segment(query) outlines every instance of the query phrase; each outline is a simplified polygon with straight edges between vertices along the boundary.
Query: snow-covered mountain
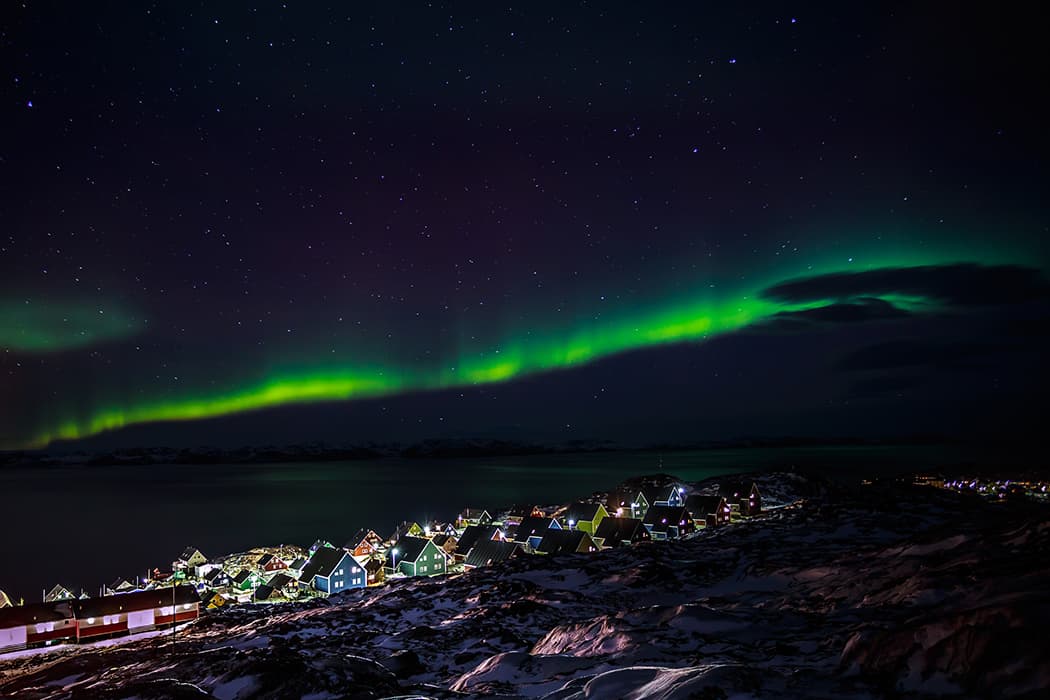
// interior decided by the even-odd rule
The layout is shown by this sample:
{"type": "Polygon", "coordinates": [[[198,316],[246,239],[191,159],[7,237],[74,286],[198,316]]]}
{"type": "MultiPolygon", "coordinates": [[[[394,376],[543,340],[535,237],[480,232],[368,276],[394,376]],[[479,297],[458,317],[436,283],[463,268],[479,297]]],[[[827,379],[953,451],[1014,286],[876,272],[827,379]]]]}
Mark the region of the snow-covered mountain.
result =
{"type": "Polygon", "coordinates": [[[1044,639],[1050,612],[1050,512],[1035,503],[991,504],[940,490],[891,484],[852,489],[787,474],[762,475],[759,487],[775,501],[797,503],[732,526],[706,531],[687,541],[651,544],[588,555],[519,557],[505,565],[445,578],[405,580],[377,589],[351,591],[313,603],[235,608],[211,615],[179,631],[174,647],[168,634],[101,648],[72,648],[0,660],[0,695],[22,698],[240,698],[529,697],[568,700],[591,698],[694,698],[1043,697],[1050,684],[1050,661],[1044,639]]]}

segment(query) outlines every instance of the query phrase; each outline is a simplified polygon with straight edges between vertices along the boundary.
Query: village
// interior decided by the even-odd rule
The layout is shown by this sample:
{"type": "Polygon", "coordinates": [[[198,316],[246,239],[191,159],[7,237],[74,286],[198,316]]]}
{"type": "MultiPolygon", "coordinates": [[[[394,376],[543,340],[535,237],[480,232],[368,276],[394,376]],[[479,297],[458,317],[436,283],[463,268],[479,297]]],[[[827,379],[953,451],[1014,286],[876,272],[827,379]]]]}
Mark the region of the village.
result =
{"type": "Polygon", "coordinates": [[[728,525],[739,519],[757,516],[762,510],[762,495],[750,479],[723,479],[721,484],[693,494],[685,484],[662,477],[567,505],[553,506],[519,505],[503,508],[466,507],[453,522],[404,522],[385,538],[372,529],[362,528],[341,546],[320,538],[308,548],[292,545],[254,548],[246,552],[212,558],[190,545],[167,566],[136,578],[117,578],[96,590],[60,583],[42,592],[42,602],[13,601],[0,590],[0,654],[29,647],[88,642],[178,625],[196,619],[205,612],[240,604],[273,604],[324,597],[350,589],[382,585],[393,579],[441,576],[499,564],[515,557],[583,553],[687,537],[700,530],[728,525]]]}

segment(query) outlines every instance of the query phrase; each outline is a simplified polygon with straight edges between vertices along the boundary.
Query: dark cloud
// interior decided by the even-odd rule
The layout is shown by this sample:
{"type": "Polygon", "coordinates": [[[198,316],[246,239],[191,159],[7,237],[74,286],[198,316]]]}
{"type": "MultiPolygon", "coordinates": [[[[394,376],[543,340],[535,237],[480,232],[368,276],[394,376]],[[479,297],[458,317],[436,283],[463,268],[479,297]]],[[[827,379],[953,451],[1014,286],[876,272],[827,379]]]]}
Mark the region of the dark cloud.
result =
{"type": "Polygon", "coordinates": [[[1014,350],[1013,346],[986,342],[950,342],[903,339],[867,346],[846,355],[838,364],[841,369],[852,371],[881,370],[907,368],[921,368],[956,369],[980,367],[996,360],[999,355],[1014,350]]]}
{"type": "Polygon", "coordinates": [[[822,300],[853,300],[857,298],[894,294],[922,298],[949,306],[967,307],[997,304],[1018,303],[1050,297],[1050,285],[1039,269],[1018,265],[1003,265],[989,266],[973,263],[890,268],[851,273],[835,273],[797,279],[777,284],[766,289],[762,293],[766,298],[786,303],[801,303],[822,300]]]}
{"type": "Polygon", "coordinates": [[[882,299],[874,298],[863,298],[845,302],[832,304],[804,310],[779,312],[761,325],[762,329],[789,330],[797,330],[813,324],[844,324],[886,319],[897,319],[911,316],[910,312],[882,299]]]}

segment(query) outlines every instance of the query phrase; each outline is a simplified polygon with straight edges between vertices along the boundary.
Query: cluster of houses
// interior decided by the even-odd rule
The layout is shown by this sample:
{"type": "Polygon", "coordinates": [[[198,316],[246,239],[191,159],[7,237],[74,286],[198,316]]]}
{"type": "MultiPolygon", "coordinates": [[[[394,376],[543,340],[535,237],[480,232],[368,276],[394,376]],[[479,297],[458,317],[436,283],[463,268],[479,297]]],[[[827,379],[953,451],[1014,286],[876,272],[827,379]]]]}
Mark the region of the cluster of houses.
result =
{"type": "Polygon", "coordinates": [[[913,477],[914,484],[977,494],[992,500],[1025,499],[1044,501],[1050,500],[1050,481],[1037,478],[990,478],[977,476],[949,477],[938,474],[918,474],[913,477]]]}
{"type": "Polygon", "coordinates": [[[260,549],[212,561],[193,546],[186,548],[172,564],[170,571],[154,570],[138,580],[116,579],[93,597],[80,588],[58,585],[43,593],[43,602],[15,606],[0,590],[0,651],[59,641],[78,641],[140,631],[196,618],[201,611],[238,603],[259,603],[289,601],[382,584],[390,577],[426,577],[494,565],[518,556],[582,553],[683,537],[700,529],[726,525],[735,517],[757,515],[762,509],[762,496],[752,480],[725,481],[711,494],[688,493],[685,486],[675,483],[615,491],[607,496],[552,509],[531,505],[500,509],[466,508],[452,523],[403,523],[385,539],[369,528],[360,530],[341,547],[320,539],[306,550],[293,545],[260,549]]]}

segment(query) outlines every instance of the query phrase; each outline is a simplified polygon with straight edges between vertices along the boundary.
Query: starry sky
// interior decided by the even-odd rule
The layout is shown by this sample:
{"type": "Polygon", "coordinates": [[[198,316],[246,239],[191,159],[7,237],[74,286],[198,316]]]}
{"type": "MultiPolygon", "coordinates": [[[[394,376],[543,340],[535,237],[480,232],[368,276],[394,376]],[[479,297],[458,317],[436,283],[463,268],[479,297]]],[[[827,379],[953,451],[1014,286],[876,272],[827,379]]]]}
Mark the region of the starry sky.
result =
{"type": "Polygon", "coordinates": [[[950,6],[892,7],[601,3],[460,4],[172,3],[140,6],[29,2],[4,4],[0,29],[3,129],[0,160],[0,449],[152,445],[224,445],[475,437],[538,440],[691,441],[756,436],[1032,435],[1046,388],[1048,228],[1044,89],[1049,73],[1036,23],[1019,10],[950,6]]]}

